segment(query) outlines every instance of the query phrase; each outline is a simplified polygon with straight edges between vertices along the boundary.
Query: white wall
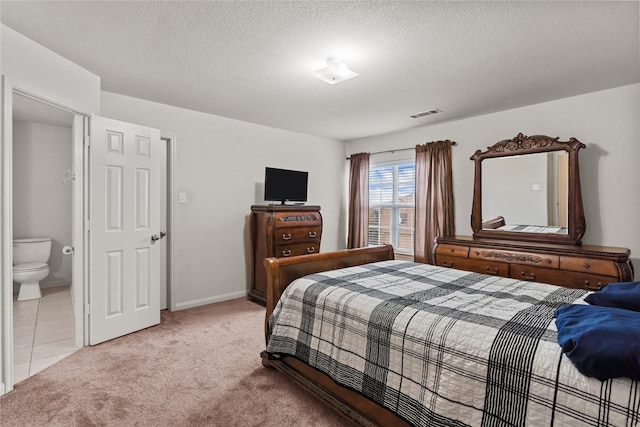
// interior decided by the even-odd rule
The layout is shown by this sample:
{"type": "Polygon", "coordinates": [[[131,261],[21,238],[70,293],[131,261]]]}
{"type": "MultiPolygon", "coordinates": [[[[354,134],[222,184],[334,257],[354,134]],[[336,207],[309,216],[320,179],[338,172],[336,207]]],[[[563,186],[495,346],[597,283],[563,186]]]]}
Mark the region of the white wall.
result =
{"type": "MultiPolygon", "coordinates": [[[[100,113],[100,78],[57,54],[47,49],[8,27],[1,25],[0,30],[0,71],[7,79],[8,83],[20,89],[81,112],[92,113],[100,113]]],[[[0,359],[4,355],[9,337],[8,328],[10,324],[6,320],[6,311],[1,311],[0,316],[0,359]]],[[[4,358],[0,363],[0,394],[5,391],[6,372],[2,369],[5,363],[4,358]]],[[[5,189],[9,182],[5,180],[4,167],[0,185],[2,189],[2,204],[7,203],[5,189]]],[[[0,247],[5,244],[5,240],[10,240],[9,231],[3,229],[2,240],[0,247]]],[[[1,293],[3,298],[12,298],[7,293],[6,285],[3,280],[1,293]]],[[[5,138],[3,128],[2,137],[3,148],[12,143],[5,138]]],[[[0,258],[5,260],[5,254],[0,248],[0,258]]],[[[3,93],[3,107],[8,94],[3,93]]],[[[3,265],[2,270],[4,277],[7,273],[3,265]]]]}
{"type": "Polygon", "coordinates": [[[477,150],[483,150],[501,140],[513,138],[519,132],[529,135],[540,134],[559,137],[562,141],[574,136],[588,146],[580,152],[580,170],[587,229],[583,242],[589,244],[623,247],[629,248],[636,272],[636,281],[640,278],[640,171],[640,84],[635,84],[492,114],[416,128],[407,131],[350,141],[347,145],[347,154],[365,151],[370,152],[406,148],[434,140],[451,139],[459,144],[453,148],[453,172],[456,234],[471,235],[470,219],[473,188],[473,163],[469,158],[477,150]]]}
{"type": "Polygon", "coordinates": [[[70,127],[63,127],[31,122],[13,121],[13,230],[14,238],[28,238],[48,236],[52,238],[52,252],[48,263],[50,270],[49,276],[42,281],[43,285],[50,284],[70,283],[72,278],[71,269],[71,257],[62,254],[62,247],[72,244],[71,226],[72,204],[72,187],[70,182],[63,184],[62,180],[66,170],[72,170],[72,132],[70,127]]]}
{"type": "Polygon", "coordinates": [[[345,248],[345,234],[343,196],[345,155],[344,143],[206,114],[111,93],[102,92],[102,112],[103,116],[161,129],[162,133],[176,136],[175,193],[184,192],[188,194],[188,204],[175,204],[175,228],[172,234],[174,249],[174,299],[179,309],[246,294],[250,275],[250,249],[248,216],[251,204],[263,204],[264,166],[309,171],[308,205],[320,205],[323,218],[322,252],[345,248]]]}
{"type": "Polygon", "coordinates": [[[543,226],[548,225],[547,198],[547,154],[538,153],[532,155],[497,158],[490,158],[483,160],[482,173],[482,217],[484,221],[503,215],[507,224],[514,224],[543,226]],[[537,190],[533,190],[533,185],[538,185],[537,190]]]}
{"type": "Polygon", "coordinates": [[[47,49],[10,28],[2,24],[0,49],[2,60],[2,67],[1,72],[9,78],[14,85],[66,106],[89,113],[100,113],[100,78],[59,55],[47,49]]]}

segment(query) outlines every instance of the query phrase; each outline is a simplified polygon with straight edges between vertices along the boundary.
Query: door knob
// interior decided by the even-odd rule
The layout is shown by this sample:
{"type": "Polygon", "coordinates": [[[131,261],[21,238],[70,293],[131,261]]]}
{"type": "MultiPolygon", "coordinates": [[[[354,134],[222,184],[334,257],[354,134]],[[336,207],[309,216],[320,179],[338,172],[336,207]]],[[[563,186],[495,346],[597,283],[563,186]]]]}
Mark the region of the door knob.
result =
{"type": "Polygon", "coordinates": [[[160,232],[160,236],[161,240],[163,238],[167,235],[167,233],[165,230],[161,230],[160,232]]]}
{"type": "Polygon", "coordinates": [[[159,235],[155,234],[151,236],[151,241],[154,242],[160,239],[161,237],[159,235]]]}

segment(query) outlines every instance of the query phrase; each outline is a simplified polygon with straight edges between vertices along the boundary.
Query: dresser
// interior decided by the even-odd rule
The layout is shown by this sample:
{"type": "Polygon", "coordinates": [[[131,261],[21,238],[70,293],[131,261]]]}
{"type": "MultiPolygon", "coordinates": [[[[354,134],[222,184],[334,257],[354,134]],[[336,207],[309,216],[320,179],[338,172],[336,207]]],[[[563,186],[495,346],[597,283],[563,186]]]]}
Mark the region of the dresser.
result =
{"type": "Polygon", "coordinates": [[[609,283],[616,282],[632,281],[634,275],[633,266],[629,258],[630,253],[629,249],[613,247],[548,243],[504,241],[465,236],[438,237],[434,251],[436,265],[480,273],[531,281],[547,283],[573,288],[596,290],[609,283]]]}
{"type": "Polygon", "coordinates": [[[265,304],[266,300],[266,272],[262,261],[268,257],[286,257],[318,253],[320,248],[322,229],[322,218],[319,206],[253,205],[251,209],[250,223],[252,246],[252,265],[253,269],[251,287],[248,295],[250,299],[265,304]]]}

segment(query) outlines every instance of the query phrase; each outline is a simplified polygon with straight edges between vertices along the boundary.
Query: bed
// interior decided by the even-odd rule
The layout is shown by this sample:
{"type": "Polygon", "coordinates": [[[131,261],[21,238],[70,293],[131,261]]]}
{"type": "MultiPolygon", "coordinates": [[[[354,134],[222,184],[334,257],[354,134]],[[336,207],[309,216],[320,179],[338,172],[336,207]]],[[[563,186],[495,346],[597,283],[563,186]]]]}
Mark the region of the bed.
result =
{"type": "Polygon", "coordinates": [[[526,224],[506,224],[504,216],[499,216],[482,222],[482,230],[490,230],[507,231],[511,232],[516,231],[530,233],[568,234],[568,228],[561,226],[552,226],[546,225],[542,226],[526,224]]]}
{"type": "Polygon", "coordinates": [[[479,425],[487,426],[518,425],[547,426],[608,425],[637,426],[640,419],[640,388],[638,382],[625,378],[602,381],[582,375],[562,353],[556,341],[553,318],[554,309],[563,305],[580,302],[586,291],[395,260],[390,245],[287,258],[269,258],[265,260],[268,279],[265,330],[267,348],[261,355],[264,365],[278,369],[337,410],[361,424],[367,420],[382,426],[421,425],[438,426],[479,425]]]}
{"type": "Polygon", "coordinates": [[[534,225],[512,224],[506,224],[495,229],[502,231],[517,231],[529,233],[557,234],[567,234],[569,228],[560,226],[542,226],[534,225]]]}

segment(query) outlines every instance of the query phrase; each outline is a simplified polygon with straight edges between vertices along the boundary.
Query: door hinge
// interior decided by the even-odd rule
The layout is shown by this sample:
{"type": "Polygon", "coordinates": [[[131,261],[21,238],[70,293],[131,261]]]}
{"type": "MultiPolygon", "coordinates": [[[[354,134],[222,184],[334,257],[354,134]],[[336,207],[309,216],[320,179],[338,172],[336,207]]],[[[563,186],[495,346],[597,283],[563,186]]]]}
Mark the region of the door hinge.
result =
{"type": "Polygon", "coordinates": [[[89,304],[88,303],[85,307],[85,311],[87,315],[91,315],[91,305],[89,304]]]}
{"type": "Polygon", "coordinates": [[[86,146],[90,146],[91,139],[90,135],[85,135],[83,138],[84,145],[86,146]]]}
{"type": "Polygon", "coordinates": [[[91,229],[91,220],[85,220],[85,231],[90,231],[91,229]]]}

